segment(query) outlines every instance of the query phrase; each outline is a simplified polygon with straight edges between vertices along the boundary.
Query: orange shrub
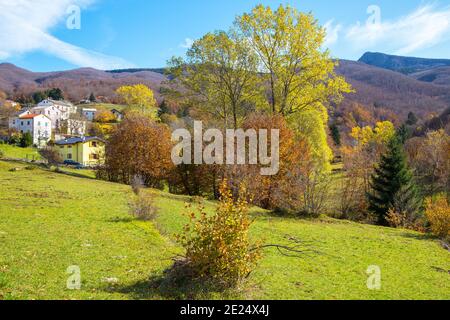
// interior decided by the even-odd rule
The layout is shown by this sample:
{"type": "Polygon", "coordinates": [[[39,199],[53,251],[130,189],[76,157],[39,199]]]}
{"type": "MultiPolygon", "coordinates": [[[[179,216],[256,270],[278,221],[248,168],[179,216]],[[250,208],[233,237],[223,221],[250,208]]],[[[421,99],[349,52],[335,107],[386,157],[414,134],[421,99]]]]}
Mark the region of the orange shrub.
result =
{"type": "Polygon", "coordinates": [[[450,237],[450,208],[448,200],[445,194],[440,194],[434,198],[430,198],[426,199],[426,216],[431,225],[431,230],[435,235],[445,239],[450,237]]]}
{"type": "MultiPolygon", "coordinates": [[[[206,214],[202,205],[199,206],[199,215],[189,211],[190,223],[185,226],[182,234],[178,235],[177,240],[186,250],[185,260],[181,264],[184,268],[183,272],[193,279],[205,279],[210,280],[219,285],[227,288],[235,286],[252,272],[260,256],[259,250],[251,247],[248,234],[252,221],[248,215],[247,204],[245,197],[235,201],[225,179],[220,188],[220,200],[215,214],[211,215],[206,214]]],[[[241,189],[240,195],[245,194],[245,190],[241,189]]]]}

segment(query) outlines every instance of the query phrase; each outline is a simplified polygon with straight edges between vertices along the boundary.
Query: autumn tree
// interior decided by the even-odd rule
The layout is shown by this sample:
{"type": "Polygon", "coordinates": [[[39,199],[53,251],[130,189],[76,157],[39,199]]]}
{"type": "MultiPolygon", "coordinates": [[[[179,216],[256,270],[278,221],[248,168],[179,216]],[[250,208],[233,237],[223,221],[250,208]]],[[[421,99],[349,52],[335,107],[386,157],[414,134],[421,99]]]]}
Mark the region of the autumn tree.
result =
{"type": "Polygon", "coordinates": [[[116,122],[116,117],[110,110],[104,109],[97,111],[94,121],[95,119],[95,122],[104,123],[111,123],[116,122]]]}
{"type": "Polygon", "coordinates": [[[410,163],[415,170],[415,174],[423,187],[427,194],[431,196],[439,192],[449,192],[450,184],[450,136],[443,130],[428,132],[425,137],[419,137],[409,140],[406,144],[406,149],[408,153],[410,163]]]}
{"type": "MultiPolygon", "coordinates": [[[[283,116],[279,115],[257,114],[252,114],[246,118],[243,124],[243,130],[266,130],[270,133],[273,130],[279,130],[279,170],[277,174],[272,176],[267,176],[261,175],[262,164],[229,167],[226,173],[230,180],[235,186],[235,191],[240,183],[244,183],[247,187],[247,191],[252,197],[253,203],[267,209],[276,210],[283,212],[298,214],[303,211],[305,200],[303,196],[307,187],[305,183],[311,161],[311,155],[309,146],[306,140],[298,138],[293,130],[289,128],[288,124],[283,116]]],[[[273,141],[268,141],[268,150],[271,150],[273,141]]]]}
{"type": "Polygon", "coordinates": [[[153,119],[156,119],[157,113],[157,104],[153,92],[150,88],[145,85],[141,84],[136,85],[119,87],[116,91],[116,93],[124,103],[128,106],[129,110],[127,111],[135,111],[137,110],[143,113],[149,114],[153,119]]]}
{"type": "Polygon", "coordinates": [[[237,129],[240,120],[250,111],[262,100],[263,91],[260,84],[261,80],[257,73],[258,59],[246,40],[233,31],[226,32],[220,31],[213,33],[209,33],[197,40],[187,52],[187,59],[173,58],[170,62],[170,68],[169,72],[177,82],[181,83],[188,91],[190,98],[194,99],[196,105],[201,107],[204,112],[222,120],[226,129],[229,122],[237,129]]]}
{"type": "Polygon", "coordinates": [[[147,117],[135,115],[131,115],[118,125],[111,135],[107,142],[106,151],[105,167],[100,174],[113,181],[118,181],[129,184],[134,176],[142,176],[146,185],[159,187],[162,181],[166,179],[173,168],[173,164],[171,158],[171,153],[172,147],[170,130],[164,125],[156,123],[147,117]]]}
{"type": "Polygon", "coordinates": [[[310,108],[316,108],[320,105],[328,106],[332,102],[339,102],[342,98],[342,93],[351,92],[350,86],[346,83],[344,78],[336,75],[334,70],[338,63],[331,59],[328,52],[321,49],[325,40],[326,32],[324,28],[320,27],[317,20],[310,14],[301,13],[289,6],[280,6],[276,11],[258,4],[252,11],[237,18],[235,24],[237,31],[243,35],[259,58],[260,71],[269,84],[269,97],[272,112],[288,115],[310,108]]]}
{"type": "Polygon", "coordinates": [[[339,203],[338,207],[342,218],[363,221],[370,221],[371,217],[367,214],[368,204],[366,195],[370,190],[370,179],[374,171],[375,165],[385,150],[387,145],[396,133],[394,125],[390,122],[378,122],[375,127],[368,126],[362,127],[354,127],[351,132],[350,135],[353,140],[351,146],[342,146],[341,151],[343,161],[344,177],[341,179],[338,193],[339,203]]]}

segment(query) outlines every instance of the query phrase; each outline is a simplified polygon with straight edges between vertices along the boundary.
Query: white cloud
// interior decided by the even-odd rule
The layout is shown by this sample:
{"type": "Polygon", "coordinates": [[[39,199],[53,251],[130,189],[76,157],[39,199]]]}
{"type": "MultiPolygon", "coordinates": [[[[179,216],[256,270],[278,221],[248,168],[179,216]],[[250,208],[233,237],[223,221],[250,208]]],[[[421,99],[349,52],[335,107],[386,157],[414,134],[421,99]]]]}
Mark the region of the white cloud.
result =
{"type": "Polygon", "coordinates": [[[424,5],[407,15],[396,20],[387,21],[381,20],[381,22],[373,24],[369,23],[364,24],[358,23],[346,29],[345,40],[345,44],[349,44],[353,49],[362,50],[377,49],[403,55],[412,53],[420,49],[429,48],[450,39],[450,7],[439,8],[434,5],[424,5]]]}
{"type": "Polygon", "coordinates": [[[191,48],[194,43],[194,40],[190,38],[185,38],[184,42],[180,44],[181,49],[182,48],[187,49],[191,48]]]}
{"type": "Polygon", "coordinates": [[[338,41],[339,37],[339,33],[342,29],[342,25],[340,24],[334,25],[334,20],[329,20],[324,26],[324,27],[326,31],[326,36],[323,47],[324,46],[326,48],[333,45],[338,41]]]}
{"type": "Polygon", "coordinates": [[[50,34],[51,28],[63,22],[67,19],[66,9],[72,5],[76,5],[84,8],[93,3],[95,0],[18,0],[14,1],[6,0],[0,0],[0,59],[4,60],[15,55],[36,51],[41,51],[62,59],[72,64],[82,67],[91,67],[99,69],[111,69],[131,67],[132,65],[123,59],[106,55],[79,47],[63,41],[50,34]]]}

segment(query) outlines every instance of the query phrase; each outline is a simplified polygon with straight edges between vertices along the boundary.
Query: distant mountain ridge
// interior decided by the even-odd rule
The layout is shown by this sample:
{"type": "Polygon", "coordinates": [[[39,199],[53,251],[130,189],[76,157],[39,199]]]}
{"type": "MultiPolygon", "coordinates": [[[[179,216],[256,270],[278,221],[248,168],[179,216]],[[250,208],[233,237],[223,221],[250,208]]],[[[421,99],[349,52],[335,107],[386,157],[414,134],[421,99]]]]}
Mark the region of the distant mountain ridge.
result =
{"type": "Polygon", "coordinates": [[[450,59],[431,59],[425,58],[409,57],[390,55],[382,53],[372,52],[366,52],[358,61],[370,65],[406,74],[410,74],[425,70],[434,68],[450,66],[450,59]]]}
{"type": "MultiPolygon", "coordinates": [[[[350,84],[355,88],[356,93],[347,95],[344,104],[349,106],[353,103],[358,103],[370,107],[383,108],[391,111],[404,118],[411,110],[419,115],[424,115],[430,112],[440,113],[450,106],[450,60],[444,59],[427,59],[392,56],[379,53],[365,53],[359,61],[340,60],[336,72],[345,77],[350,84]],[[410,74],[404,71],[409,70],[410,74]]],[[[142,83],[150,87],[155,93],[158,100],[162,101],[161,90],[164,82],[168,79],[164,72],[165,68],[146,68],[103,71],[90,68],[83,68],[65,71],[51,72],[32,72],[4,62],[0,67],[0,90],[12,95],[28,95],[34,92],[56,87],[61,88],[68,100],[75,102],[88,98],[93,93],[107,100],[113,101],[115,97],[115,91],[119,86],[142,83]]]]}

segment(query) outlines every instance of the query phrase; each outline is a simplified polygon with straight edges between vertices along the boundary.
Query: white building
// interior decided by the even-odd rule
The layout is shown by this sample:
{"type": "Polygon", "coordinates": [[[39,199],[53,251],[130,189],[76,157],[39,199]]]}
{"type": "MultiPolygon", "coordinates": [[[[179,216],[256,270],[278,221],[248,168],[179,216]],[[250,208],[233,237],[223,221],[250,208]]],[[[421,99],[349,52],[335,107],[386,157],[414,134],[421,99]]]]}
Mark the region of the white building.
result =
{"type": "Polygon", "coordinates": [[[35,107],[30,110],[32,114],[44,115],[51,119],[53,129],[60,128],[65,120],[69,119],[70,115],[76,112],[76,107],[69,103],[61,101],[57,101],[49,99],[44,100],[35,107]]]}
{"type": "Polygon", "coordinates": [[[27,112],[23,112],[17,116],[10,119],[9,125],[10,129],[15,129],[19,132],[23,134],[29,132],[33,139],[33,144],[39,146],[44,146],[51,139],[52,129],[52,123],[49,117],[39,114],[32,114],[27,112]]]}
{"type": "Polygon", "coordinates": [[[62,111],[64,112],[68,112],[72,114],[77,112],[77,107],[75,106],[71,103],[66,101],[60,101],[49,99],[45,99],[38,104],[37,107],[49,107],[49,106],[58,108],[62,111]]]}
{"type": "Polygon", "coordinates": [[[87,120],[92,121],[95,119],[97,113],[97,109],[93,108],[83,108],[82,111],[82,116],[86,118],[87,120]]]}

